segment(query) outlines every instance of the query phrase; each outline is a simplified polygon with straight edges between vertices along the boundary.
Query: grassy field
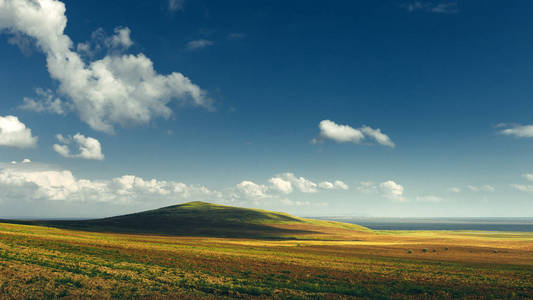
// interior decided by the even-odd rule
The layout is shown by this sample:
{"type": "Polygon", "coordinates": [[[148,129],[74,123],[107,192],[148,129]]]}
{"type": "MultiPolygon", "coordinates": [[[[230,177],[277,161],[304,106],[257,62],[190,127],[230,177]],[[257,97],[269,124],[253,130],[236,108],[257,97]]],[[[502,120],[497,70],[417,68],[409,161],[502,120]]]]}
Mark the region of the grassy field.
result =
{"type": "Polygon", "coordinates": [[[368,230],[354,230],[338,224],[327,226],[319,222],[278,222],[273,226],[296,240],[205,237],[163,236],[142,234],[102,233],[26,225],[0,223],[0,298],[33,299],[66,297],[73,299],[89,297],[98,298],[254,298],[365,298],[379,299],[440,298],[501,298],[533,298],[533,233],[429,232],[375,232],[368,230]]]}
{"type": "Polygon", "coordinates": [[[215,204],[204,202],[197,201],[131,214],[100,219],[68,221],[54,220],[27,221],[0,220],[0,222],[34,225],[99,232],[163,234],[177,236],[243,237],[250,238],[291,239],[295,236],[307,235],[318,232],[323,228],[335,227],[360,231],[370,231],[366,228],[358,225],[337,222],[299,218],[285,213],[215,204]]]}

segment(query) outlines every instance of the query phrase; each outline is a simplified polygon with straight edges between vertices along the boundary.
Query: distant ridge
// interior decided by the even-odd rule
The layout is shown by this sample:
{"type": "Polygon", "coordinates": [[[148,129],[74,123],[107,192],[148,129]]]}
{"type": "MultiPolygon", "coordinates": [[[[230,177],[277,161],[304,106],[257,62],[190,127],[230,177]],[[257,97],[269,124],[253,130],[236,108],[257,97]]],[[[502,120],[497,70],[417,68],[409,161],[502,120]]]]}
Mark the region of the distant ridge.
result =
{"type": "Polygon", "coordinates": [[[315,220],[296,217],[285,213],[256,209],[251,209],[195,201],[147,211],[99,219],[72,221],[51,220],[43,221],[32,221],[0,220],[2,222],[47,226],[71,229],[105,232],[157,234],[170,235],[205,236],[228,237],[248,237],[279,238],[305,234],[307,235],[315,233],[322,228],[339,228],[345,230],[370,231],[368,229],[358,225],[329,221],[315,220]]]}
{"type": "Polygon", "coordinates": [[[302,219],[283,213],[257,209],[251,209],[215,204],[199,201],[185,203],[131,214],[101,219],[99,220],[118,221],[123,221],[132,218],[144,217],[159,218],[168,218],[184,220],[195,223],[200,220],[204,223],[217,223],[221,222],[228,223],[263,224],[276,224],[290,222],[302,222],[302,219]]]}

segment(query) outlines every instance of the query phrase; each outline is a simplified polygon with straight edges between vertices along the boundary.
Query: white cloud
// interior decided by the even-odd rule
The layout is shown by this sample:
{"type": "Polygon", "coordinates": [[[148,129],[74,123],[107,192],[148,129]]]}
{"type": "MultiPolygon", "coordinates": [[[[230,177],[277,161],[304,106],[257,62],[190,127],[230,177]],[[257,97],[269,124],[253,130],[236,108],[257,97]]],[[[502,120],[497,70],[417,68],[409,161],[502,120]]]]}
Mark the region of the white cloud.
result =
{"type": "Polygon", "coordinates": [[[236,190],[241,193],[241,195],[245,196],[247,198],[255,200],[265,198],[269,195],[266,194],[268,190],[268,188],[267,187],[263,185],[259,185],[251,181],[246,180],[236,185],[236,190]]]}
{"type": "Polygon", "coordinates": [[[357,190],[363,193],[368,194],[378,194],[387,199],[400,202],[406,202],[407,200],[403,195],[404,187],[392,180],[388,180],[381,183],[377,183],[370,181],[361,181],[359,187],[358,185],[357,190]]]}
{"type": "Polygon", "coordinates": [[[244,33],[234,32],[235,33],[231,33],[227,35],[227,39],[230,40],[238,40],[243,39],[246,35],[244,33]]]}
{"type": "MultiPolygon", "coordinates": [[[[108,180],[98,180],[78,179],[69,170],[59,170],[47,167],[38,168],[18,165],[6,168],[0,168],[0,187],[8,194],[12,195],[16,194],[22,200],[29,200],[40,199],[54,201],[85,202],[105,202],[125,204],[135,202],[152,201],[156,202],[169,200],[174,201],[179,201],[217,196],[215,193],[202,186],[187,185],[181,182],[163,181],[154,179],[148,180],[131,175],[126,175],[108,180]]],[[[4,197],[0,196],[0,201],[4,197]]]]}
{"type": "MultiPolygon", "coordinates": [[[[145,124],[158,117],[169,118],[173,112],[166,104],[175,98],[181,102],[210,108],[211,101],[201,89],[180,73],[174,72],[168,75],[161,75],[154,70],[152,61],[143,54],[133,55],[110,54],[99,60],[85,62],[73,48],[72,41],[64,32],[67,22],[64,3],[57,0],[16,0],[12,1],[0,1],[0,30],[27,35],[36,41],[37,46],[44,52],[51,77],[59,82],[59,92],[69,98],[74,109],[79,115],[81,119],[94,129],[113,133],[115,125],[128,126],[145,124]]],[[[117,43],[128,45],[129,30],[123,29],[117,34],[117,43]]]]}
{"type": "Polygon", "coordinates": [[[510,125],[504,124],[500,124],[496,127],[507,127],[509,128],[502,129],[498,132],[504,135],[508,135],[520,138],[532,138],[533,136],[533,125],[520,125],[516,124],[510,125]]]}
{"type": "Polygon", "coordinates": [[[25,124],[19,121],[19,119],[15,116],[8,115],[4,117],[0,116],[0,146],[4,146],[20,148],[26,148],[35,147],[37,142],[38,138],[33,136],[30,128],[27,128],[25,124]]]}
{"type": "Polygon", "coordinates": [[[337,180],[333,183],[328,181],[324,181],[318,184],[318,187],[325,190],[333,190],[337,189],[344,190],[348,190],[349,187],[343,181],[337,180]]]}
{"type": "Polygon", "coordinates": [[[67,145],[63,145],[55,144],[53,146],[54,151],[61,155],[61,156],[69,158],[71,157],[70,151],[67,145]]]}
{"type": "Polygon", "coordinates": [[[357,188],[357,190],[363,193],[368,194],[376,193],[377,191],[377,184],[371,181],[362,181],[358,184],[360,184],[357,188]]]}
{"type": "MultiPolygon", "coordinates": [[[[23,159],[20,163],[25,164],[31,163],[31,160],[27,158],[23,159]]],[[[11,161],[10,163],[11,165],[15,165],[19,162],[15,161],[11,161]]],[[[2,166],[1,162],[0,164],[0,168],[2,166]]]]}
{"type": "Polygon", "coordinates": [[[312,205],[312,203],[308,201],[296,201],[288,199],[282,199],[280,200],[283,205],[290,206],[307,206],[312,205]]]}
{"type": "Polygon", "coordinates": [[[63,145],[55,144],[53,145],[53,149],[59,154],[64,157],[71,158],[77,158],[97,160],[103,160],[104,158],[102,151],[100,142],[96,139],[91,137],[87,137],[77,132],[73,137],[65,137],[60,134],[56,136],[59,142],[63,143],[63,145]],[[75,154],[71,154],[68,144],[74,143],[76,147],[77,146],[79,153],[75,154]]]}
{"type": "Polygon", "coordinates": [[[103,180],[95,180],[76,177],[71,171],[42,164],[38,162],[9,164],[0,162],[0,202],[7,203],[31,203],[37,207],[49,207],[61,205],[57,201],[64,201],[63,205],[82,205],[89,208],[96,208],[99,203],[108,207],[115,204],[118,211],[129,211],[141,208],[151,208],[191,201],[206,201],[225,204],[271,208],[281,205],[294,207],[303,206],[328,206],[327,202],[317,202],[309,200],[287,199],[286,194],[272,193],[278,191],[273,187],[246,180],[227,188],[212,190],[202,185],[190,185],[182,182],[153,179],[146,179],[130,174],[103,180]],[[130,210],[124,208],[129,206],[130,210]]]}
{"type": "Polygon", "coordinates": [[[187,45],[187,49],[192,51],[208,47],[214,45],[214,42],[209,40],[204,39],[200,39],[198,40],[193,40],[188,42],[187,45]]]}
{"type": "MultiPolygon", "coordinates": [[[[494,187],[490,185],[483,185],[477,186],[471,185],[467,185],[464,190],[468,190],[472,192],[493,192],[496,190],[495,187],[494,187]]],[[[454,187],[450,188],[450,191],[455,193],[459,193],[463,191],[463,189],[458,187],[454,187]]]]}
{"type": "Polygon", "coordinates": [[[115,48],[122,48],[126,49],[132,46],[133,42],[130,37],[131,31],[128,27],[118,27],[114,29],[114,35],[110,37],[106,40],[110,47],[115,48]]]}
{"type": "Polygon", "coordinates": [[[327,181],[323,181],[318,184],[310,180],[303,177],[297,177],[292,173],[288,172],[286,173],[280,174],[275,177],[271,178],[269,181],[272,185],[271,189],[275,191],[280,192],[285,194],[289,194],[293,192],[294,188],[301,192],[306,193],[315,193],[321,190],[348,190],[349,188],[347,184],[340,180],[337,180],[333,182],[327,181]]]}
{"type": "Polygon", "coordinates": [[[459,12],[457,5],[455,2],[452,2],[448,3],[439,3],[434,6],[431,8],[431,12],[436,13],[455,13],[459,12]]]}
{"type": "Polygon", "coordinates": [[[523,174],[523,176],[526,180],[531,181],[533,181],[533,174],[529,173],[525,174],[523,174]]]}
{"type": "Polygon", "coordinates": [[[319,138],[314,140],[315,141],[322,139],[331,139],[335,141],[340,143],[349,142],[358,143],[364,139],[364,136],[362,132],[347,125],[339,125],[332,121],[328,120],[324,120],[319,123],[319,127],[320,131],[319,138]]]}
{"type": "Polygon", "coordinates": [[[48,89],[45,90],[38,87],[35,91],[38,96],[37,100],[33,98],[24,97],[23,101],[23,105],[19,106],[20,109],[32,111],[41,113],[41,112],[58,114],[63,116],[69,108],[61,99],[54,94],[52,90],[48,89]]]}
{"type": "Polygon", "coordinates": [[[324,181],[318,184],[319,188],[329,190],[333,190],[335,188],[334,184],[328,181],[324,181]]]}
{"type": "Polygon", "coordinates": [[[282,198],[283,195],[289,195],[295,190],[304,193],[316,193],[320,190],[329,190],[338,189],[345,190],[349,187],[342,181],[338,180],[333,183],[325,181],[319,185],[303,177],[298,177],[291,173],[285,173],[277,175],[269,180],[270,185],[259,184],[249,180],[245,180],[238,184],[234,188],[226,189],[225,192],[226,198],[231,199],[232,202],[241,200],[250,200],[259,205],[259,200],[268,200],[269,204],[274,200],[284,205],[297,206],[309,204],[309,202],[294,201],[290,199],[282,198]]]}
{"type": "MultiPolygon", "coordinates": [[[[511,184],[511,188],[512,187],[519,191],[526,192],[533,192],[533,185],[515,184],[511,184]]],[[[529,181],[533,181],[533,174],[527,173],[522,175],[525,179],[529,181]]]]}
{"type": "Polygon", "coordinates": [[[425,1],[416,1],[412,3],[406,5],[408,11],[411,12],[419,10],[422,11],[433,13],[450,14],[459,12],[456,2],[447,2],[425,1]]]}
{"type": "Polygon", "coordinates": [[[346,190],[350,189],[349,188],[349,186],[342,181],[338,180],[337,179],[334,183],[335,187],[339,189],[346,190]]]}
{"type": "Polygon", "coordinates": [[[367,136],[369,136],[373,138],[379,144],[393,148],[395,147],[395,145],[387,135],[383,134],[379,128],[377,129],[373,129],[367,126],[362,126],[361,131],[367,136]]]}
{"type": "Polygon", "coordinates": [[[494,192],[495,190],[495,188],[493,186],[489,185],[476,186],[468,185],[467,187],[470,191],[475,192],[494,192]]]}
{"type": "Polygon", "coordinates": [[[310,180],[307,179],[303,177],[297,177],[292,173],[285,173],[280,176],[286,180],[291,182],[300,192],[307,193],[315,193],[319,190],[317,190],[318,185],[310,180]]]}
{"type": "Polygon", "coordinates": [[[384,197],[394,201],[405,202],[406,200],[403,195],[404,190],[403,186],[391,180],[387,180],[389,181],[382,182],[379,186],[380,189],[384,197]]]}
{"type": "Polygon", "coordinates": [[[169,12],[173,13],[183,10],[184,0],[168,0],[168,8],[169,12]]]}
{"type": "Polygon", "coordinates": [[[89,58],[93,58],[104,51],[108,51],[113,55],[118,55],[131,47],[134,43],[131,39],[131,30],[127,27],[117,27],[113,29],[114,35],[108,35],[103,28],[99,28],[92,32],[91,36],[91,40],[77,44],[76,49],[79,55],[89,58]]]}
{"type": "Polygon", "coordinates": [[[533,185],[529,185],[515,184],[511,184],[512,187],[520,191],[525,192],[533,192],[533,185]]]}
{"type": "Polygon", "coordinates": [[[380,129],[374,129],[365,125],[360,128],[354,128],[348,125],[341,125],[329,120],[324,120],[319,123],[320,135],[311,141],[314,144],[323,142],[326,139],[330,139],[339,143],[344,143],[349,142],[359,144],[367,137],[369,137],[374,140],[379,144],[393,148],[396,146],[386,134],[382,133],[380,129]]]}
{"type": "Polygon", "coordinates": [[[425,202],[430,202],[437,203],[442,201],[443,199],[440,197],[432,195],[423,195],[425,196],[420,196],[416,197],[417,202],[418,201],[425,202]]]}
{"type": "Polygon", "coordinates": [[[293,190],[291,182],[287,180],[285,180],[279,177],[273,177],[275,178],[271,178],[269,181],[272,185],[274,189],[280,192],[285,194],[289,194],[292,193],[293,190]]]}

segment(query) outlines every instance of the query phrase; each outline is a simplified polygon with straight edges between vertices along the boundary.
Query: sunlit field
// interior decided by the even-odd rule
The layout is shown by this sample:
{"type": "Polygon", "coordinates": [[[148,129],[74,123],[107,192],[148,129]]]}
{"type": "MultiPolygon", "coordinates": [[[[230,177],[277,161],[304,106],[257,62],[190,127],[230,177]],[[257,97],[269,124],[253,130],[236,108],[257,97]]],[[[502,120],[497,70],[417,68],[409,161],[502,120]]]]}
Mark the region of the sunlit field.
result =
{"type": "MultiPolygon", "coordinates": [[[[431,232],[386,232],[356,231],[339,227],[330,227],[327,233],[294,235],[291,240],[200,237],[185,237],[89,232],[34,226],[0,223],[0,298],[34,299],[63,297],[128,298],[148,297],[195,298],[362,298],[395,299],[418,298],[533,298],[533,233],[431,232]]],[[[312,231],[313,224],[296,226],[312,231]]],[[[292,225],[277,225],[288,228],[292,225]]]]}
{"type": "Polygon", "coordinates": [[[320,1],[122,0],[0,0],[0,300],[201,299],[297,299],[500,300],[533,298],[533,1],[457,0],[320,1]]]}

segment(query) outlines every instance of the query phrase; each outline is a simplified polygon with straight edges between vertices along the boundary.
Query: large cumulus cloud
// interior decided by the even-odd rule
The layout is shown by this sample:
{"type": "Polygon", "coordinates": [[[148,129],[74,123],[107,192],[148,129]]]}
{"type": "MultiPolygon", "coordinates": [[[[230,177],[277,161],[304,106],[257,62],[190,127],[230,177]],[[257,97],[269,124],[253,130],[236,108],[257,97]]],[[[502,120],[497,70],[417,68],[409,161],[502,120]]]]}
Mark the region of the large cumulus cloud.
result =
{"type": "MultiPolygon", "coordinates": [[[[145,124],[154,118],[160,117],[167,118],[173,113],[167,104],[172,100],[210,108],[211,102],[204,91],[181,73],[173,72],[167,75],[160,74],[155,71],[151,60],[143,54],[123,54],[112,52],[101,59],[85,61],[74,48],[72,40],[64,33],[67,23],[65,3],[56,0],[0,0],[0,31],[16,34],[22,34],[34,40],[40,50],[44,52],[50,76],[59,82],[59,93],[67,97],[80,118],[94,129],[107,132],[113,132],[116,124],[127,126],[145,124]]],[[[124,28],[115,31],[115,36],[108,39],[110,46],[124,45],[129,47],[132,43],[129,38],[130,30],[124,28]]]]}

